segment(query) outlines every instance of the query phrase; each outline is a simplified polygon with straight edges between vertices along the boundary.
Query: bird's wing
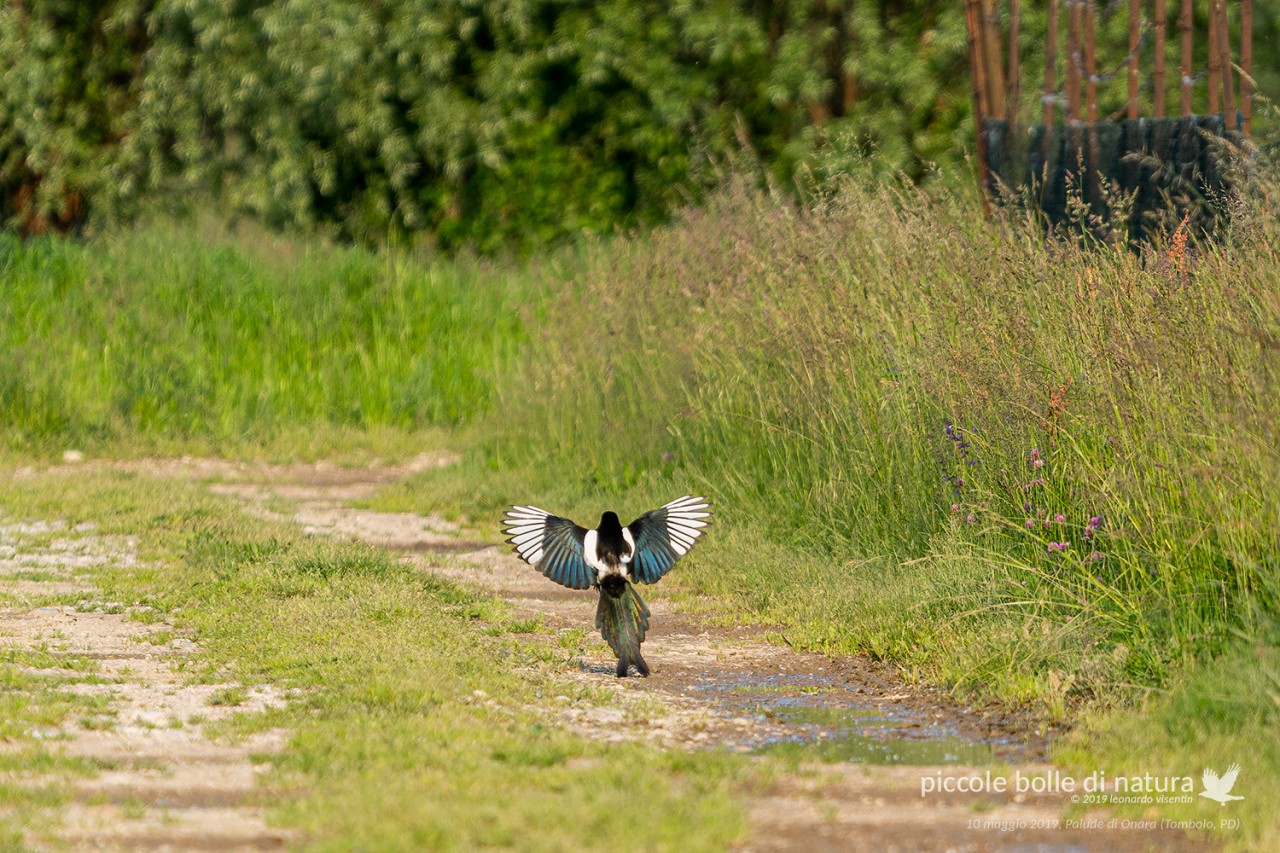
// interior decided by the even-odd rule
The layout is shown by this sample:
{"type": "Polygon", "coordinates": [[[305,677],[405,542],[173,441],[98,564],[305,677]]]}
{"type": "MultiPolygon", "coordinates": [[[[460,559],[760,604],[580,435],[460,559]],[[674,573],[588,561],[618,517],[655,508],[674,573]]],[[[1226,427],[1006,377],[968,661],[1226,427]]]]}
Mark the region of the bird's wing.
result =
{"type": "Polygon", "coordinates": [[[628,573],[634,581],[647,584],[656,582],[669,571],[677,560],[688,552],[702,534],[710,519],[709,503],[703,497],[685,496],[640,516],[627,527],[635,543],[635,551],[628,564],[628,573]]]}
{"type": "Polygon", "coordinates": [[[1221,781],[1217,773],[1211,769],[1207,768],[1203,771],[1202,778],[1202,784],[1206,791],[1218,794],[1221,781]]]}
{"type": "Polygon", "coordinates": [[[1221,786],[1221,793],[1225,794],[1231,791],[1234,785],[1241,768],[1239,764],[1232,764],[1220,778],[1219,783],[1221,786]]]}
{"type": "Polygon", "coordinates": [[[556,516],[534,506],[514,506],[505,514],[503,531],[509,535],[508,541],[519,556],[551,580],[572,589],[588,589],[597,582],[596,570],[588,566],[584,559],[583,543],[587,530],[568,519],[556,516]]]}

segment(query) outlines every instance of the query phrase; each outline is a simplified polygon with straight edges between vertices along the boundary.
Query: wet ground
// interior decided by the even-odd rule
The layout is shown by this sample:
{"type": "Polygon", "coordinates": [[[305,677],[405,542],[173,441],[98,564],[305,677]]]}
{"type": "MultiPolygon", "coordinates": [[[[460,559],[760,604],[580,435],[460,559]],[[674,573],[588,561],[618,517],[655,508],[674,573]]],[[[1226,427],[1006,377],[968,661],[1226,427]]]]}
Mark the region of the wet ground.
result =
{"type": "Polygon", "coordinates": [[[918,710],[890,701],[875,706],[866,703],[861,690],[827,677],[799,675],[761,676],[740,673],[706,682],[696,688],[707,693],[709,702],[726,713],[751,715],[757,722],[773,722],[783,730],[761,737],[753,744],[754,751],[864,764],[988,764],[996,762],[997,748],[1007,750],[1015,744],[1008,738],[991,738],[961,734],[957,727],[942,719],[924,720],[918,710]]]}
{"type": "MultiPolygon", "coordinates": [[[[596,594],[561,589],[493,543],[493,539],[432,516],[368,511],[351,505],[411,471],[448,463],[446,455],[425,454],[404,467],[339,468],[331,465],[264,466],[209,460],[164,460],[111,464],[156,476],[209,480],[213,491],[240,499],[252,515],[295,522],[312,535],[354,538],[397,551],[413,566],[498,595],[539,626],[528,638],[565,651],[568,679],[595,687],[607,702],[551,697],[538,712],[582,735],[607,741],[640,740],[671,749],[721,749],[788,756],[796,769],[779,775],[768,790],[745,791],[752,825],[743,851],[779,850],[1118,851],[1213,849],[1202,839],[1177,830],[1111,830],[1089,824],[1089,813],[1069,813],[1066,795],[1008,791],[1001,793],[922,793],[922,782],[973,777],[1042,777],[1058,772],[1047,760],[1055,731],[1026,712],[995,706],[971,707],[932,687],[905,684],[889,665],[858,658],[835,658],[796,651],[768,640],[777,634],[759,626],[717,627],[676,605],[660,585],[644,589],[653,615],[644,653],[654,672],[651,678],[614,679],[612,657],[592,629],[596,594]]],[[[281,836],[263,836],[262,844],[280,844],[281,836]]]]}

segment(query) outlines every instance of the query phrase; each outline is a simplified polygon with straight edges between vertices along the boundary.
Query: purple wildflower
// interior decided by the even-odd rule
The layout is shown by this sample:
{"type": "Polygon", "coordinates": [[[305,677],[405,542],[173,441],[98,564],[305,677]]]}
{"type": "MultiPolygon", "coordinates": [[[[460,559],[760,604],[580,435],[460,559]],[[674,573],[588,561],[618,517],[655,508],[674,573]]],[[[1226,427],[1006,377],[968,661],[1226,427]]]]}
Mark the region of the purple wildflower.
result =
{"type": "Polygon", "coordinates": [[[1070,547],[1070,541],[1064,541],[1060,542],[1052,541],[1048,545],[1048,550],[1050,553],[1055,552],[1063,552],[1070,547]]]}
{"type": "MultiPolygon", "coordinates": [[[[962,457],[967,457],[967,452],[972,443],[965,439],[963,434],[963,430],[948,423],[946,426],[945,431],[948,438],[955,443],[956,449],[962,457]]],[[[974,464],[977,460],[966,459],[967,464],[974,464]]]]}
{"type": "Polygon", "coordinates": [[[958,504],[952,503],[950,510],[951,514],[958,514],[960,508],[959,508],[958,504]]]}
{"type": "Polygon", "coordinates": [[[1031,510],[1031,504],[1028,502],[1024,502],[1023,506],[1024,512],[1030,512],[1031,510]]]}
{"type": "Polygon", "coordinates": [[[1101,526],[1102,520],[1102,516],[1091,516],[1088,522],[1088,529],[1096,529],[1101,526]]]}
{"type": "Polygon", "coordinates": [[[1055,522],[1060,523],[1065,523],[1066,519],[1064,514],[1059,513],[1054,516],[1055,522]]]}
{"type": "Polygon", "coordinates": [[[966,522],[969,524],[975,524],[975,517],[973,513],[969,513],[966,518],[966,522]]]}
{"type": "Polygon", "coordinates": [[[1042,468],[1045,462],[1041,459],[1035,459],[1032,463],[1032,467],[1036,469],[1042,468]]]}
{"type": "Polygon", "coordinates": [[[674,460],[674,454],[669,451],[665,451],[662,456],[662,462],[670,462],[674,460]]]}
{"type": "Polygon", "coordinates": [[[1034,529],[1035,521],[1029,518],[1025,520],[1025,525],[1028,530],[1034,529]]]}

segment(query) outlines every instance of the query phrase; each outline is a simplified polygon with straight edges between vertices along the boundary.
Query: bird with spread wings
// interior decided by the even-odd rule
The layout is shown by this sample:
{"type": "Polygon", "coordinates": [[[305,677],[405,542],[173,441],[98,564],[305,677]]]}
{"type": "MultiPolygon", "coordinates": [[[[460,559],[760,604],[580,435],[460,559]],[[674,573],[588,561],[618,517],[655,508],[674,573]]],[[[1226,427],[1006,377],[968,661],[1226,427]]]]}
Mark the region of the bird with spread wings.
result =
{"type": "Polygon", "coordinates": [[[639,650],[649,626],[650,612],[633,585],[656,583],[694,546],[710,522],[709,504],[704,497],[687,495],[643,514],[624,528],[615,512],[603,512],[599,526],[591,530],[534,506],[514,506],[505,513],[503,528],[516,553],[550,580],[572,589],[596,588],[600,591],[595,624],[618,658],[616,676],[625,678],[633,665],[642,677],[651,673],[639,650]]]}

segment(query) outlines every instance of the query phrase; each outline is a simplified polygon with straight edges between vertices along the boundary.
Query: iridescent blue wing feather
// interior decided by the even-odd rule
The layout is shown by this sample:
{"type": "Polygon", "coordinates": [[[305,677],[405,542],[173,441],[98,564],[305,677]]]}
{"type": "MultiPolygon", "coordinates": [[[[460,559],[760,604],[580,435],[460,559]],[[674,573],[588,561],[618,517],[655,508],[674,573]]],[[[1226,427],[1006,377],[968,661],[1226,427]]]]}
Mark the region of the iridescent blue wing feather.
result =
{"type": "Polygon", "coordinates": [[[505,514],[503,529],[517,554],[548,578],[571,589],[587,589],[596,584],[596,571],[588,566],[584,560],[583,543],[587,530],[568,519],[556,516],[534,506],[514,506],[505,514]]]}
{"type": "Polygon", "coordinates": [[[635,553],[628,565],[629,576],[635,583],[655,583],[672,568],[677,560],[688,552],[700,537],[709,523],[712,514],[705,498],[696,496],[685,496],[642,515],[627,527],[635,542],[635,553]]]}

